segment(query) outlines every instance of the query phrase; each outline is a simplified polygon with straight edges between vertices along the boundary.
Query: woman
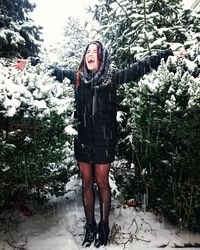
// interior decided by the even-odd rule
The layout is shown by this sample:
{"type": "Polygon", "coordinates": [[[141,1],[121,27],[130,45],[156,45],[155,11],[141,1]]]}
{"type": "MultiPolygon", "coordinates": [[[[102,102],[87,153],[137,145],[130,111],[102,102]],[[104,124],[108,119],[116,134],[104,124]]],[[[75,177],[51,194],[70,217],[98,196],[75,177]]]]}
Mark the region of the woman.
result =
{"type": "MultiPolygon", "coordinates": [[[[76,117],[78,121],[78,135],[75,139],[75,156],[79,166],[82,179],[82,195],[83,203],[86,219],[86,231],[82,246],[89,247],[93,242],[97,248],[103,245],[107,245],[109,230],[109,216],[111,200],[111,193],[109,183],[109,174],[110,166],[114,159],[115,153],[115,147],[117,142],[116,99],[116,93],[117,85],[136,80],[153,69],[157,69],[162,58],[166,61],[170,55],[187,56],[185,50],[177,51],[172,51],[172,49],[167,49],[145,59],[126,68],[125,70],[117,71],[112,70],[109,57],[108,52],[99,41],[93,41],[87,46],[78,70],[77,71],[65,70],[54,68],[53,74],[61,83],[66,76],[72,83],[76,84],[76,92],[75,96],[76,100],[76,117]],[[98,186],[100,203],[100,221],[97,226],[94,213],[95,199],[94,184],[95,180],[98,186]]],[[[26,64],[26,60],[21,60],[13,66],[18,69],[23,69],[26,64]]],[[[32,59],[32,64],[36,63],[32,59]]]]}

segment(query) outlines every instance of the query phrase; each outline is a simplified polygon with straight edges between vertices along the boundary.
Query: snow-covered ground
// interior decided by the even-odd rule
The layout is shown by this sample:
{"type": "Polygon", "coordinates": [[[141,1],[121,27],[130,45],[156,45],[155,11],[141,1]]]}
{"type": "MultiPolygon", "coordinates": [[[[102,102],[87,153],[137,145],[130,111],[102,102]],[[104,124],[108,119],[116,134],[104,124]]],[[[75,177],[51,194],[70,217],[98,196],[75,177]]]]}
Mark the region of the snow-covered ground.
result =
{"type": "MultiPolygon", "coordinates": [[[[11,250],[15,249],[20,250],[77,250],[82,249],[81,245],[84,235],[84,227],[85,221],[81,198],[80,183],[77,182],[74,186],[69,183],[68,189],[70,190],[65,197],[51,199],[47,206],[33,209],[33,214],[30,216],[24,216],[22,212],[16,211],[11,217],[0,215],[0,250],[11,250]]],[[[168,249],[176,247],[182,247],[186,244],[200,245],[200,235],[194,234],[179,230],[168,223],[160,216],[147,212],[142,211],[133,207],[122,206],[115,200],[113,200],[110,218],[110,223],[111,231],[109,243],[106,247],[101,247],[100,249],[114,250],[151,249],[163,248],[168,249]]],[[[99,216],[99,205],[96,201],[96,217],[98,222],[99,216]]],[[[93,250],[96,249],[93,245],[89,249],[93,250]]],[[[194,249],[189,247],[186,249],[194,249]]]]}

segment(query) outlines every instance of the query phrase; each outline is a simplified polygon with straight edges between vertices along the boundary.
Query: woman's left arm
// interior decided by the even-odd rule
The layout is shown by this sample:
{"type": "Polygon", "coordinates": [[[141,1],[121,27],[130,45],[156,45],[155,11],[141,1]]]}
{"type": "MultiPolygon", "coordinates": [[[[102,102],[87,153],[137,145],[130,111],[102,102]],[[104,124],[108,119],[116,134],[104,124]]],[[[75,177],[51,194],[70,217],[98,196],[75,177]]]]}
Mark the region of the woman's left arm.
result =
{"type": "Polygon", "coordinates": [[[62,83],[65,77],[69,79],[71,82],[72,83],[74,84],[76,80],[76,71],[72,70],[65,70],[56,66],[52,65],[53,66],[49,66],[49,68],[51,71],[51,76],[54,76],[56,79],[57,80],[62,83]]]}
{"type": "Polygon", "coordinates": [[[171,56],[175,55],[185,57],[187,54],[185,50],[180,50],[180,48],[176,50],[173,50],[170,48],[161,51],[154,55],[149,56],[140,61],[129,66],[123,70],[118,71],[113,74],[113,82],[116,84],[121,84],[136,80],[148,73],[153,69],[157,69],[162,59],[166,62],[168,57],[171,56]]]}
{"type": "MultiPolygon", "coordinates": [[[[48,68],[51,72],[50,73],[51,76],[56,77],[54,78],[60,82],[64,82],[63,81],[65,77],[69,79],[72,83],[75,83],[76,77],[76,72],[73,70],[65,70],[61,68],[54,65],[49,65],[48,68]]],[[[17,62],[11,66],[18,70],[24,70],[27,65],[29,59],[31,66],[35,66],[41,62],[40,58],[34,57],[30,57],[27,59],[17,59],[17,62]]]]}

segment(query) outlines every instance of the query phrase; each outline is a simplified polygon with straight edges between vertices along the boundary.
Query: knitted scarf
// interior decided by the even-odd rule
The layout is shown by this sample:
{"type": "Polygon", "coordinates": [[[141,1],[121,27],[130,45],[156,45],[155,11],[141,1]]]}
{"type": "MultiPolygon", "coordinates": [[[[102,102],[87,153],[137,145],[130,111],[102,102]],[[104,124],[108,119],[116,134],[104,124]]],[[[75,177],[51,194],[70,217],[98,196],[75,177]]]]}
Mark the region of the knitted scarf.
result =
{"type": "MultiPolygon", "coordinates": [[[[84,58],[82,59],[83,69],[80,74],[81,81],[83,81],[87,86],[91,86],[92,87],[97,88],[109,85],[111,82],[112,74],[110,62],[109,54],[106,48],[105,49],[99,41],[97,41],[101,46],[101,57],[100,66],[97,72],[94,72],[96,73],[87,70],[86,64],[84,58]]],[[[85,51],[84,55],[84,57],[86,53],[85,51]]]]}

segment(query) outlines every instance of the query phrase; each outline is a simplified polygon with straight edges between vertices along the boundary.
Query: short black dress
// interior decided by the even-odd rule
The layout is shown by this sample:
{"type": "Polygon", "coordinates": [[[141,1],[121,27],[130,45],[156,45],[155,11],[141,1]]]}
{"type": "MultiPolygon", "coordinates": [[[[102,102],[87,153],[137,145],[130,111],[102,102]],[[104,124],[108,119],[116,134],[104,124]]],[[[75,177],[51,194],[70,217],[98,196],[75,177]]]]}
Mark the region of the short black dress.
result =
{"type": "MultiPolygon", "coordinates": [[[[87,85],[83,82],[80,82],[80,85],[75,88],[76,114],[78,135],[75,138],[74,143],[75,157],[77,161],[94,164],[109,164],[113,162],[115,157],[115,149],[117,141],[117,123],[116,119],[117,109],[117,99],[116,90],[118,85],[121,84],[136,80],[153,69],[157,69],[160,63],[162,58],[166,61],[169,56],[173,54],[171,49],[166,49],[154,55],[147,57],[139,62],[129,66],[123,70],[119,71],[113,71],[111,84],[103,86],[99,86],[96,88],[87,85]]],[[[72,83],[76,84],[76,72],[69,70],[63,70],[56,68],[53,73],[57,80],[62,81],[66,76],[72,83]]]]}

